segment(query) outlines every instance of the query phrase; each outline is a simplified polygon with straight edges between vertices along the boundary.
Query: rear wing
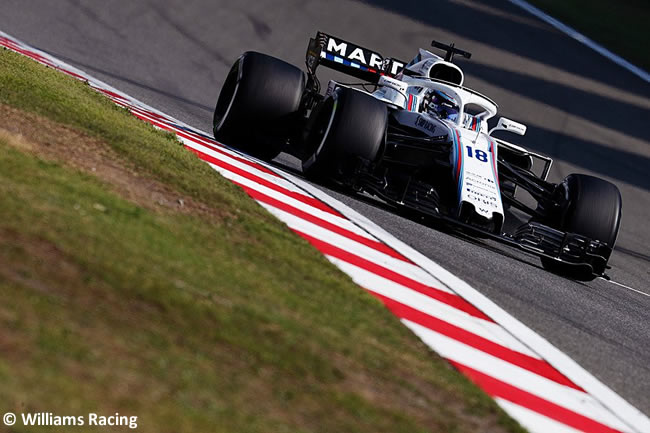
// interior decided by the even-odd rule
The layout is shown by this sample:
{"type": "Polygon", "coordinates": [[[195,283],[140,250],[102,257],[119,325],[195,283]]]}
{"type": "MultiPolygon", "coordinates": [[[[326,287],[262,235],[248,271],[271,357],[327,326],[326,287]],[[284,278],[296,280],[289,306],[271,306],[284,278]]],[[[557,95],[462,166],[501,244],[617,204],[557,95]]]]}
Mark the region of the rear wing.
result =
{"type": "Polygon", "coordinates": [[[307,67],[312,76],[319,64],[369,82],[378,82],[380,76],[385,75],[393,77],[403,69],[406,63],[393,58],[386,58],[375,52],[319,31],[315,38],[311,38],[308,47],[306,57],[307,67]]]}

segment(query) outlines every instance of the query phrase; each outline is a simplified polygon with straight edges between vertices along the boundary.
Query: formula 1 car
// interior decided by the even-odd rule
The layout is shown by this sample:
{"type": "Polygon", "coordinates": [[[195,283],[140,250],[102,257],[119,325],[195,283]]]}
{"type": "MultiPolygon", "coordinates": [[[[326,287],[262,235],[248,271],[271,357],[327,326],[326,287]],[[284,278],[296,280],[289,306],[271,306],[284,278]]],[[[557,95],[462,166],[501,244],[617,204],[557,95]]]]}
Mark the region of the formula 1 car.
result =
{"type": "Polygon", "coordinates": [[[526,126],[502,117],[494,128],[488,130],[488,120],[497,114],[497,104],[484,95],[463,86],[464,73],[452,60],[456,54],[470,59],[471,53],[434,41],[431,46],[445,51],[444,58],[422,48],[409,64],[393,58],[384,58],[380,54],[318,31],[308,45],[305,72],[279,59],[255,52],[245,52],[233,65],[223,85],[216,105],[213,122],[215,139],[264,160],[271,160],[284,151],[300,158],[304,175],[315,181],[333,182],[352,191],[368,193],[399,209],[447,223],[471,234],[494,239],[540,256],[545,268],[583,281],[604,275],[619,230],[622,201],[618,187],[604,180],[583,174],[571,174],[558,184],[547,181],[552,160],[493,136],[495,130],[525,135],[526,126]],[[320,64],[357,78],[363,82],[348,85],[331,79],[323,96],[315,71],[320,64]],[[514,208],[527,217],[508,232],[504,230],[506,215],[511,215],[514,208]],[[531,206],[518,197],[518,189],[524,190],[537,204],[531,206]]]}

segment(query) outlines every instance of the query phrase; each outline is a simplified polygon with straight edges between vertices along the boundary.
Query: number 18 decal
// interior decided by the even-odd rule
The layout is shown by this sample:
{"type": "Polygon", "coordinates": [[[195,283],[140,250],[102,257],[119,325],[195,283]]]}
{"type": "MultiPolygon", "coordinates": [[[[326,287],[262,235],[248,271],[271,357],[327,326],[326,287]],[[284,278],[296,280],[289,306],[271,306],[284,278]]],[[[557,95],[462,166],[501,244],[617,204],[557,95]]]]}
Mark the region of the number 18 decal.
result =
{"type": "Polygon", "coordinates": [[[475,156],[476,159],[482,162],[487,162],[488,158],[487,153],[483,151],[478,149],[474,150],[471,146],[466,146],[468,154],[468,157],[471,158],[475,156]]]}

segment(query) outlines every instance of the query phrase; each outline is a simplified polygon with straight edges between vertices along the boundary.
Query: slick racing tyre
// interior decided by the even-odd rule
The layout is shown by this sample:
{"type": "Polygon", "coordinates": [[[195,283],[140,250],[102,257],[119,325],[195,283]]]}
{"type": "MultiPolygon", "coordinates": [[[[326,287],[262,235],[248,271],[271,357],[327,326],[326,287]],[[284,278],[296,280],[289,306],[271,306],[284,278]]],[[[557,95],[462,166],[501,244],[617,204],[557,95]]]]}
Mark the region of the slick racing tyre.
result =
{"type": "Polygon", "coordinates": [[[282,145],[289,137],[294,121],[298,118],[301,100],[305,86],[305,75],[299,68],[276,58],[256,52],[245,52],[233,65],[222,87],[215,109],[213,123],[214,136],[219,141],[263,159],[271,160],[280,153],[282,145]]]}
{"type": "MultiPolygon", "coordinates": [[[[568,199],[564,208],[557,228],[566,232],[582,235],[592,240],[597,240],[604,243],[613,249],[618,235],[621,218],[622,200],[621,195],[617,187],[611,183],[596,177],[579,174],[572,174],[567,177],[560,186],[563,190],[564,195],[568,199]]],[[[568,276],[578,280],[589,281],[594,279],[596,275],[581,268],[573,267],[550,259],[542,258],[542,262],[545,268],[568,276]]],[[[597,273],[602,273],[605,269],[593,269],[597,273]]]]}
{"type": "Polygon", "coordinates": [[[307,125],[304,140],[307,155],[302,162],[303,173],[310,178],[321,178],[335,176],[337,171],[341,168],[341,164],[359,158],[368,162],[375,162],[385,140],[388,117],[386,105],[372,96],[357,90],[346,88],[339,88],[314,109],[307,125]]]}

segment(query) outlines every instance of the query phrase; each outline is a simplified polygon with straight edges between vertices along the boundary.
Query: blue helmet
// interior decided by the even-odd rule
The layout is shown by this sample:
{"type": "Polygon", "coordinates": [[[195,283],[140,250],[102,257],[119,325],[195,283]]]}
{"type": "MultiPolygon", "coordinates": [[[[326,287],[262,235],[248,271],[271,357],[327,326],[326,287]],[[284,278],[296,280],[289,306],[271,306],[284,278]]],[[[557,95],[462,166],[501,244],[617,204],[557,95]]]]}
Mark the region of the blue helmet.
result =
{"type": "Polygon", "coordinates": [[[442,91],[434,89],[428,92],[423,103],[424,105],[423,110],[436,115],[442,119],[447,119],[454,122],[458,121],[459,113],[459,105],[455,98],[442,91]]]}

